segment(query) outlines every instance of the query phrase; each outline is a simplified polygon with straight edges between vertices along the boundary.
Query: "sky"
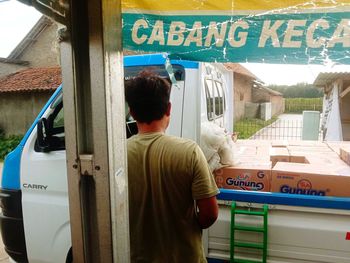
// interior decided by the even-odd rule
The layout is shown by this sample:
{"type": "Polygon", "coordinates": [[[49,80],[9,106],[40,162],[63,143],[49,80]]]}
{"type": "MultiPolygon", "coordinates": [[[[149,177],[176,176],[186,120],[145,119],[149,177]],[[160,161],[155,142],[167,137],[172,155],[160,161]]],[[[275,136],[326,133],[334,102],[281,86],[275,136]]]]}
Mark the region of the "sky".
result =
{"type": "Polygon", "coordinates": [[[33,8],[19,2],[15,0],[6,1],[0,0],[0,34],[1,38],[0,43],[0,57],[7,57],[11,52],[30,30],[38,20],[42,14],[33,8]]]}
{"type": "MultiPolygon", "coordinates": [[[[41,14],[33,8],[23,4],[15,0],[6,1],[0,0],[0,57],[7,57],[16,46],[24,37],[38,20],[41,16],[41,14]]],[[[313,83],[320,71],[338,70],[340,71],[345,70],[350,71],[349,66],[336,69],[323,66],[307,65],[262,64],[256,63],[245,63],[241,64],[268,85],[272,84],[283,85],[291,85],[303,82],[306,83],[313,83]]]]}
{"type": "Polygon", "coordinates": [[[307,83],[312,84],[317,77],[320,72],[330,72],[334,71],[339,72],[350,72],[350,65],[325,66],[323,65],[298,65],[276,64],[250,63],[242,63],[242,65],[250,71],[267,85],[272,85],[276,84],[281,85],[293,85],[299,83],[307,83]]]}

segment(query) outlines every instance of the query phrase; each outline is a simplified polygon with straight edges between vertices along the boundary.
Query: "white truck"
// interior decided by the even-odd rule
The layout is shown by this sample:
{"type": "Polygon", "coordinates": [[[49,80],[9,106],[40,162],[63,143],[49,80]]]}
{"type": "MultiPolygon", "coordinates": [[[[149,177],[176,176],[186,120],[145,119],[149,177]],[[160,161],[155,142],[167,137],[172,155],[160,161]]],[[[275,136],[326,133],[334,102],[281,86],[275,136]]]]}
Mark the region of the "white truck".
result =
{"type": "MultiPolygon", "coordinates": [[[[203,233],[203,238],[208,262],[228,262],[231,256],[231,262],[283,262],[287,263],[304,262],[317,262],[340,263],[350,262],[350,198],[338,198],[242,191],[221,189],[219,197],[220,209],[219,217],[216,223],[203,233]],[[235,239],[241,242],[231,242],[231,231],[234,227],[235,239]],[[235,204],[239,208],[232,214],[235,204]]],[[[0,199],[2,210],[0,222],[2,236],[6,251],[15,262],[72,262],[69,215],[63,116],[62,87],[59,87],[43,109],[16,149],[6,157],[3,170],[0,199]]],[[[172,117],[167,133],[192,139],[200,143],[200,130],[202,122],[214,122],[232,132],[233,110],[232,73],[227,71],[222,65],[185,61],[171,61],[175,80],[171,90],[172,117]]],[[[167,58],[161,54],[152,55],[132,56],[124,58],[125,72],[125,79],[134,76],[140,71],[146,69],[155,72],[168,79],[167,58]]],[[[137,131],[135,124],[126,113],[127,123],[126,132],[129,137],[137,131]]]]}

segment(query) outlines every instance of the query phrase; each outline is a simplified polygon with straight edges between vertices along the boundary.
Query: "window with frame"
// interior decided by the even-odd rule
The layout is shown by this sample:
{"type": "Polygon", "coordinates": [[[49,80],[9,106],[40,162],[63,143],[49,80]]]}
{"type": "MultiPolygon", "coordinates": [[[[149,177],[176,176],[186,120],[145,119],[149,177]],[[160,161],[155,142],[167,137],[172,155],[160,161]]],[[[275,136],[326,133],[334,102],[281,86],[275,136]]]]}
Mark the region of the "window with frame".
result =
{"type": "Polygon", "coordinates": [[[226,105],[225,98],[224,87],[222,81],[219,80],[215,80],[211,78],[206,78],[205,81],[205,91],[207,107],[207,115],[209,120],[212,120],[220,117],[224,114],[226,105]]]}

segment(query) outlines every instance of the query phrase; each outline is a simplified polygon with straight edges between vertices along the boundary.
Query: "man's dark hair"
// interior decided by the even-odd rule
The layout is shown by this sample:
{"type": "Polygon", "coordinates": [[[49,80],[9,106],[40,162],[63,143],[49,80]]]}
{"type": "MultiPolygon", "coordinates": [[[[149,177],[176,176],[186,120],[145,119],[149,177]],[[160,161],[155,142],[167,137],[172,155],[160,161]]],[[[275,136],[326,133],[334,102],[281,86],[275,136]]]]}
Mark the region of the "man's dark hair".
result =
{"type": "Polygon", "coordinates": [[[153,73],[143,71],[135,77],[130,79],[125,82],[125,94],[126,100],[135,120],[144,123],[148,124],[155,120],[159,120],[163,117],[166,112],[169,102],[171,85],[167,80],[153,73]]]}

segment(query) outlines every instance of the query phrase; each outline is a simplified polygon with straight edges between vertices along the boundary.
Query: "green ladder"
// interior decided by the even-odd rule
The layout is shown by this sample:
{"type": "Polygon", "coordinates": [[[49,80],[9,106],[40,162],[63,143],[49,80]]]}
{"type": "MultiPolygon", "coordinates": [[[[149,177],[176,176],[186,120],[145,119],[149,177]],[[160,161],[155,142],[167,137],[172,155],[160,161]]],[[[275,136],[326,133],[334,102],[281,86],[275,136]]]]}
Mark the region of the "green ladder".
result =
{"type": "Polygon", "coordinates": [[[256,211],[245,210],[237,209],[235,202],[232,202],[231,211],[231,224],[230,247],[230,263],[266,263],[267,257],[267,232],[268,234],[267,227],[268,223],[267,219],[268,213],[268,205],[264,204],[262,210],[256,211]],[[251,260],[235,258],[234,256],[235,248],[237,247],[255,249],[262,250],[262,261],[251,260]],[[249,226],[239,225],[235,223],[235,215],[239,214],[257,216],[263,216],[263,227],[255,227],[249,226]],[[235,231],[242,231],[257,232],[262,233],[263,237],[263,243],[257,243],[239,242],[235,241],[235,231]]]}

